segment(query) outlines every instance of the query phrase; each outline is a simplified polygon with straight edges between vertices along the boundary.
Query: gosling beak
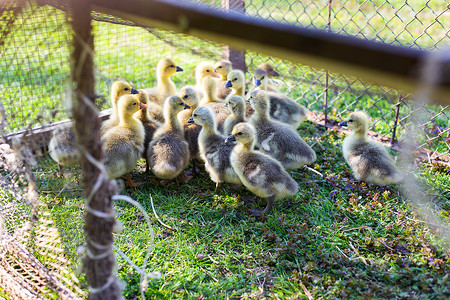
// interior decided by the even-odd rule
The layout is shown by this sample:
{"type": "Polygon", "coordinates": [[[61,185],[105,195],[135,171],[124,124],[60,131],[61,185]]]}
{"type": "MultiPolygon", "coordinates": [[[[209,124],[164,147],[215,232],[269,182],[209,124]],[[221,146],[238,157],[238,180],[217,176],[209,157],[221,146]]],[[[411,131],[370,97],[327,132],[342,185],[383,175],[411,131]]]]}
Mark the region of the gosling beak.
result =
{"type": "Polygon", "coordinates": [[[139,91],[133,88],[131,88],[131,94],[139,94],[139,91]]]}
{"type": "Polygon", "coordinates": [[[176,72],[179,72],[184,71],[181,67],[177,66],[176,68],[176,72]]]}
{"type": "Polygon", "coordinates": [[[140,103],[140,109],[147,108],[148,106],[148,105],[141,102],[140,103]]]}
{"type": "Polygon", "coordinates": [[[228,80],[225,85],[225,87],[232,87],[233,86],[230,80],[228,80]]]}
{"type": "Polygon", "coordinates": [[[344,122],[340,122],[339,125],[342,126],[348,126],[348,122],[346,121],[342,121],[344,122]]]}
{"type": "Polygon", "coordinates": [[[212,76],[216,78],[220,78],[220,75],[214,71],[214,72],[211,73],[211,77],[212,76]]]}
{"type": "Polygon", "coordinates": [[[255,79],[255,86],[258,87],[261,85],[261,80],[259,79],[255,79]]]}
{"type": "Polygon", "coordinates": [[[224,107],[228,107],[228,103],[223,104],[226,106],[224,107]]]}
{"type": "Polygon", "coordinates": [[[273,70],[271,71],[270,71],[269,75],[273,77],[278,77],[281,75],[279,73],[273,70]]]}
{"type": "Polygon", "coordinates": [[[236,141],[236,139],[234,135],[230,135],[225,141],[225,143],[232,142],[232,141],[236,141]]]}
{"type": "Polygon", "coordinates": [[[185,103],[184,105],[184,109],[190,109],[191,107],[185,103]]]}
{"type": "Polygon", "coordinates": [[[193,117],[192,117],[186,122],[191,123],[195,123],[193,117]]]}

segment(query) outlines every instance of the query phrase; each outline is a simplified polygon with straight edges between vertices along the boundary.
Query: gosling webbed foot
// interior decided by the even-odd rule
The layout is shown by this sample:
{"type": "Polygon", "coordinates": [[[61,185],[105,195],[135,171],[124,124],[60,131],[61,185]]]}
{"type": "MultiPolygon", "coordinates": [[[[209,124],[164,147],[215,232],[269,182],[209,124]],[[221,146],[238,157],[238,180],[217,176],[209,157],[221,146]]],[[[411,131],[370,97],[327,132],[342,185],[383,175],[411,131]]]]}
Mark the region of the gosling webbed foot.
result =
{"type": "Polygon", "coordinates": [[[200,163],[199,160],[194,158],[192,161],[192,173],[193,177],[197,177],[200,173],[199,167],[200,163]]]}
{"type": "Polygon", "coordinates": [[[144,182],[133,182],[133,179],[132,181],[130,173],[126,173],[125,175],[126,179],[126,186],[129,187],[138,187],[144,184],[142,183],[144,182]]]}
{"type": "Polygon", "coordinates": [[[274,200],[274,195],[273,195],[268,198],[267,199],[267,205],[263,212],[264,214],[268,214],[272,209],[274,200]]]}
{"type": "Polygon", "coordinates": [[[181,173],[181,174],[176,177],[176,182],[179,184],[185,184],[186,182],[186,178],[184,172],[181,173]]]}
{"type": "Polygon", "coordinates": [[[214,192],[216,194],[221,187],[222,187],[223,183],[221,182],[217,182],[216,185],[214,192]]]}
{"type": "Polygon", "coordinates": [[[150,168],[148,160],[146,160],[146,166],[145,173],[148,174],[150,173],[150,168]]]}
{"type": "Polygon", "coordinates": [[[264,213],[262,209],[250,209],[249,212],[250,210],[250,215],[257,218],[261,217],[265,214],[264,213]]]}

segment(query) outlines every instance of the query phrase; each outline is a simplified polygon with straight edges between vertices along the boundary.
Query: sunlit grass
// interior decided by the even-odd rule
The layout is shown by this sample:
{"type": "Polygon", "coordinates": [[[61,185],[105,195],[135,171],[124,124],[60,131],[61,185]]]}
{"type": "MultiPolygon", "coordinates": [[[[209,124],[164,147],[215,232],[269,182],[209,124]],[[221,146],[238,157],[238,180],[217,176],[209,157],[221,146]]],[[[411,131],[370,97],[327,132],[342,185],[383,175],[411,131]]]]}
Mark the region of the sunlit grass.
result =
{"type": "MultiPolygon", "coordinates": [[[[277,202],[273,212],[263,219],[255,219],[249,215],[248,208],[265,205],[244,188],[225,185],[216,196],[213,192],[214,184],[205,172],[182,187],[173,183],[163,187],[151,185],[141,167],[132,175],[146,183],[140,188],[121,191],[140,202],[151,216],[155,233],[155,241],[147,270],[162,272],[162,280],[150,280],[146,294],[151,299],[205,299],[248,298],[287,299],[306,298],[303,286],[316,298],[420,298],[445,299],[449,297],[449,246],[439,239],[438,228],[429,227],[415,214],[413,205],[393,186],[379,188],[354,181],[342,157],[340,147],[343,137],[339,133],[321,128],[306,121],[298,130],[317,153],[318,159],[313,168],[325,175],[323,179],[314,173],[302,170],[290,172],[300,186],[297,195],[277,202]],[[175,229],[170,230],[159,225],[151,212],[150,194],[162,221],[175,229]]],[[[69,76],[69,32],[64,15],[56,10],[45,8],[33,17],[17,24],[17,32],[7,46],[0,64],[0,97],[10,122],[7,129],[14,132],[31,124],[41,125],[65,118],[65,85],[69,76]],[[42,24],[35,30],[34,23],[42,24]]],[[[162,42],[142,28],[94,22],[96,76],[97,104],[102,109],[109,107],[109,89],[114,80],[121,78],[129,81],[137,88],[154,86],[155,80],[154,68],[160,57],[172,57],[185,71],[172,77],[178,87],[194,83],[193,69],[203,58],[191,54],[188,49],[177,49],[162,42]]],[[[398,5],[397,1],[360,1],[367,15],[358,12],[357,1],[348,1],[347,5],[333,8],[336,15],[331,24],[332,30],[409,45],[416,42],[426,49],[432,47],[432,36],[443,36],[439,23],[429,27],[426,34],[421,33],[419,21],[429,25],[433,20],[431,9],[437,12],[444,9],[440,1],[428,1],[426,10],[416,14],[425,1],[410,3],[412,9],[398,5]],[[412,34],[401,31],[402,23],[408,24],[412,34]],[[381,21],[376,14],[375,7],[387,16],[381,21]],[[370,26],[359,26],[369,19],[370,26]],[[395,18],[386,17],[395,12],[395,18]]],[[[83,243],[83,223],[84,207],[80,185],[81,171],[76,167],[65,170],[65,176],[57,177],[57,166],[47,156],[34,170],[45,211],[50,212],[61,236],[61,243],[67,256],[74,265],[78,264],[77,246],[83,243]]],[[[354,109],[364,109],[369,113],[374,130],[389,136],[392,132],[398,92],[379,87],[366,90],[368,85],[331,74],[330,78],[329,117],[339,121],[354,109]]],[[[284,77],[280,89],[302,104],[319,113],[323,111],[325,73],[270,57],[284,77]]],[[[259,14],[288,22],[296,22],[321,28],[326,27],[327,1],[317,1],[304,7],[301,1],[247,1],[248,14],[265,4],[259,14]],[[288,14],[284,13],[288,7],[296,9],[288,14]],[[276,9],[266,9],[276,3],[276,9]]],[[[118,220],[123,224],[123,231],[115,235],[116,243],[137,265],[141,265],[150,239],[142,214],[129,204],[119,201],[116,205],[118,220]]],[[[418,176],[426,185],[433,210],[450,224],[449,172],[440,166],[420,163],[418,176]]],[[[124,294],[127,299],[135,299],[139,293],[139,274],[119,256],[117,274],[126,284],[124,294]]],[[[448,127],[448,118],[441,114],[424,129],[432,136],[439,126],[448,127]]],[[[251,70],[267,58],[256,53],[247,53],[246,60],[251,70]]],[[[427,147],[442,152],[449,151],[445,139],[438,139],[427,147]]],[[[410,108],[406,104],[399,109],[402,120],[410,113],[410,108]]],[[[401,136],[406,126],[402,121],[397,133],[401,136]]],[[[190,44],[202,49],[204,43],[197,41],[190,44]]],[[[440,109],[429,107],[431,116],[440,109]]],[[[217,56],[221,57],[221,48],[217,47],[217,56]]]]}
{"type": "MultiPolygon", "coordinates": [[[[244,298],[253,297],[280,298],[305,297],[302,285],[315,297],[352,298],[363,296],[379,298],[436,298],[449,296],[448,281],[449,245],[445,244],[433,230],[421,222],[409,200],[403,197],[396,186],[378,187],[354,181],[343,159],[340,148],[343,136],[335,131],[321,129],[306,121],[298,130],[309,143],[313,144],[319,158],[313,168],[324,174],[324,178],[305,170],[290,172],[301,187],[296,195],[277,202],[273,211],[263,219],[256,219],[249,214],[249,208],[266,205],[244,188],[226,185],[215,195],[214,184],[205,173],[183,185],[172,183],[164,187],[156,186],[147,181],[154,176],[143,174],[143,164],[133,175],[136,180],[147,182],[141,188],[121,191],[140,202],[152,219],[156,238],[147,270],[162,272],[162,280],[150,280],[146,294],[151,299],[244,298]],[[170,230],[160,225],[152,215],[150,194],[161,220],[175,229],[170,230]]],[[[64,242],[68,256],[76,263],[78,259],[75,250],[77,245],[83,243],[82,230],[83,203],[80,197],[81,191],[76,189],[77,179],[67,172],[67,178],[55,179],[56,167],[44,160],[42,168],[37,169],[41,192],[47,191],[43,201],[48,203],[64,242]]],[[[116,245],[138,265],[142,264],[150,239],[143,215],[134,207],[120,200],[116,205],[119,220],[123,226],[123,231],[116,234],[116,245]]],[[[446,220],[446,225],[450,225],[450,195],[448,191],[449,172],[420,163],[418,175],[426,185],[435,212],[446,220]]],[[[127,283],[124,295],[129,300],[139,294],[139,274],[119,256],[118,260],[118,275],[127,283]]]]}

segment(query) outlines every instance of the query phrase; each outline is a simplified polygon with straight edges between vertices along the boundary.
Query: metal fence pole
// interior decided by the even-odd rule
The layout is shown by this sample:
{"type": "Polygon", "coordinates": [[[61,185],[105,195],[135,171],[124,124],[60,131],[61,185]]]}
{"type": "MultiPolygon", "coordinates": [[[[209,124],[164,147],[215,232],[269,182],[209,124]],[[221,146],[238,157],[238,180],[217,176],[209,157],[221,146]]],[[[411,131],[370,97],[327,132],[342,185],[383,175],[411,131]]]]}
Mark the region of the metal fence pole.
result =
{"type": "Polygon", "coordinates": [[[397,142],[396,137],[396,131],[398,124],[399,115],[400,107],[403,101],[403,96],[400,94],[399,93],[398,100],[398,101],[396,105],[396,111],[395,116],[394,123],[391,140],[391,148],[397,142]]]}
{"type": "MultiPolygon", "coordinates": [[[[326,125],[328,122],[328,96],[329,74],[327,69],[325,72],[325,81],[324,100],[324,124],[326,125]]],[[[331,30],[331,18],[332,4],[332,0],[329,0],[328,5],[328,19],[327,28],[330,33],[331,30]]]]}
{"type": "MultiPolygon", "coordinates": [[[[223,59],[227,59],[231,62],[234,69],[238,69],[244,72],[248,71],[247,70],[245,59],[245,51],[234,49],[227,45],[222,45],[222,55],[223,59]]],[[[227,11],[232,11],[240,13],[245,14],[245,0],[221,0],[222,8],[227,11]]]]}
{"type": "Polygon", "coordinates": [[[86,213],[84,230],[85,230],[87,249],[86,255],[83,259],[83,268],[89,288],[89,299],[120,299],[120,291],[117,280],[114,274],[115,259],[112,251],[114,218],[111,198],[115,191],[109,180],[103,178],[97,162],[101,160],[102,156],[101,143],[99,137],[100,122],[94,102],[96,96],[94,92],[95,80],[93,69],[94,64],[93,60],[94,46],[91,21],[91,0],[72,0],[72,27],[74,32],[73,41],[72,65],[71,67],[74,92],[73,118],[76,138],[83,154],[81,164],[83,172],[83,186],[86,199],[85,207],[86,213]]]}

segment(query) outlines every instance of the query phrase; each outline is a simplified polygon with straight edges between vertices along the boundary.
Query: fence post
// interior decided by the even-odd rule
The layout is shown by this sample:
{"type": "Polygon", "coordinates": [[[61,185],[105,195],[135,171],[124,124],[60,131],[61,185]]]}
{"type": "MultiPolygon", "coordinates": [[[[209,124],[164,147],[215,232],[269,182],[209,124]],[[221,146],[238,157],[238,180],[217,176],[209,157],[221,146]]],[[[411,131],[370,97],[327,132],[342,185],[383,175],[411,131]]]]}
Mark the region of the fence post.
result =
{"type": "MultiPolygon", "coordinates": [[[[246,73],[247,69],[245,62],[245,51],[234,49],[227,45],[222,45],[222,55],[223,59],[227,59],[232,63],[233,69],[239,69],[246,73]]],[[[240,13],[245,14],[245,0],[221,0],[222,8],[227,11],[232,11],[240,13]]]]}
{"type": "Polygon", "coordinates": [[[73,116],[76,139],[82,153],[81,167],[83,171],[83,186],[86,199],[85,206],[86,214],[84,232],[85,230],[87,248],[86,255],[83,259],[83,268],[89,288],[89,299],[110,299],[114,300],[120,298],[120,290],[114,272],[115,261],[112,249],[113,236],[112,231],[115,224],[115,219],[112,213],[112,196],[115,191],[109,180],[103,178],[97,162],[102,159],[102,151],[99,136],[100,123],[94,101],[96,97],[94,91],[95,86],[93,54],[94,46],[91,21],[91,5],[90,0],[71,0],[73,37],[73,51],[71,59],[71,73],[73,84],[74,94],[73,116]]]}
{"type": "MultiPolygon", "coordinates": [[[[328,92],[329,78],[329,74],[327,69],[325,72],[325,81],[324,100],[324,124],[327,125],[328,121],[328,92]]],[[[332,4],[332,0],[329,0],[328,5],[328,19],[327,28],[330,33],[331,30],[331,18],[332,4]]]]}
{"type": "Polygon", "coordinates": [[[403,96],[400,94],[399,93],[398,101],[396,105],[396,110],[393,129],[391,140],[391,146],[392,148],[397,141],[396,138],[396,129],[398,125],[398,123],[400,107],[403,101],[403,96]]]}

